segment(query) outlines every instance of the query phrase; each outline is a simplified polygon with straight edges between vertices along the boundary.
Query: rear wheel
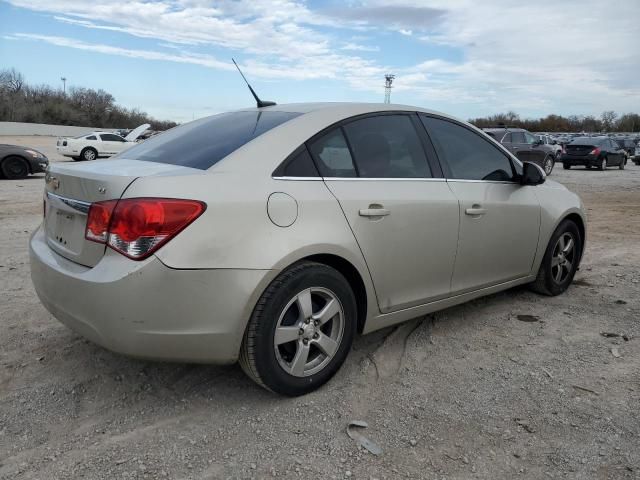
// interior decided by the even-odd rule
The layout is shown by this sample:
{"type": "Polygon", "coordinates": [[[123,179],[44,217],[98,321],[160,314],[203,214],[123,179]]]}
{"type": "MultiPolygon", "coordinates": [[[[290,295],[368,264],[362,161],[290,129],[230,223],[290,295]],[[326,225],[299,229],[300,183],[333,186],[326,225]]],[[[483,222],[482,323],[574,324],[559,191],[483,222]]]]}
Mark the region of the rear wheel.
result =
{"type": "Polygon", "coordinates": [[[27,162],[23,158],[16,156],[7,156],[2,162],[0,166],[1,171],[4,178],[9,179],[17,179],[26,178],[29,173],[29,168],[27,162]]]}
{"type": "Polygon", "coordinates": [[[607,166],[607,159],[608,158],[604,157],[600,160],[599,166],[598,164],[598,169],[602,171],[606,170],[607,166]]]}
{"type": "Polygon", "coordinates": [[[558,227],[552,236],[549,242],[535,281],[531,285],[532,290],[545,295],[554,296],[563,293],[571,283],[577,269],[582,250],[582,240],[577,226],[572,220],[564,220],[558,227]]]}
{"type": "Polygon", "coordinates": [[[81,156],[82,160],[86,160],[88,161],[95,160],[98,156],[97,152],[94,148],[88,147],[84,149],[83,149],[81,153],[81,156]]]}
{"type": "Polygon", "coordinates": [[[325,265],[313,262],[304,262],[293,266],[278,276],[263,293],[255,308],[246,330],[240,353],[240,364],[247,375],[260,385],[279,394],[297,396],[311,392],[325,383],[335,374],[344,361],[351,347],[356,329],[357,308],[355,298],[348,282],[338,271],[325,265]]]}

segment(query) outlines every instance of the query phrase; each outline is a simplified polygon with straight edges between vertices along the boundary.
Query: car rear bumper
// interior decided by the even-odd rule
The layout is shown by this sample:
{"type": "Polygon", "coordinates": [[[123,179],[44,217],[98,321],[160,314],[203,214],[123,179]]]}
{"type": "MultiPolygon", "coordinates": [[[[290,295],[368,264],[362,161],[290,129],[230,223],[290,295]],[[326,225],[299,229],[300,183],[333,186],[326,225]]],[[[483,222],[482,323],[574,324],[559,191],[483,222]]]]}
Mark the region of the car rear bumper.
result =
{"type": "Polygon", "coordinates": [[[571,155],[563,154],[560,161],[564,164],[573,165],[595,166],[599,165],[599,158],[594,155],[571,155]]]}
{"type": "Polygon", "coordinates": [[[201,270],[180,270],[167,267],[155,256],[138,263],[108,249],[100,262],[93,268],[84,267],[60,256],[48,247],[43,229],[39,228],[32,236],[30,242],[31,277],[37,293],[44,306],[61,322],[77,333],[106,348],[129,356],[148,359],[208,363],[232,363],[236,361],[246,324],[259,295],[272,277],[272,270],[215,269],[201,270]]]}

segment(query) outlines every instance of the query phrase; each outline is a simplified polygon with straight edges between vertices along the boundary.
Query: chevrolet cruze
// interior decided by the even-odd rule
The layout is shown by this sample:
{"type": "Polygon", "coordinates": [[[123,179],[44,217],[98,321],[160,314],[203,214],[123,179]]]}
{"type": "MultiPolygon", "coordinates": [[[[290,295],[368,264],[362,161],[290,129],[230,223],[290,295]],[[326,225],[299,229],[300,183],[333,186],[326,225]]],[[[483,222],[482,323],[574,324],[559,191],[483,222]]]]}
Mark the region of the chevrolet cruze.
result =
{"type": "Polygon", "coordinates": [[[547,180],[539,166],[521,162],[476,127],[443,114],[407,106],[376,104],[296,104],[247,109],[204,118],[170,130],[110,159],[80,164],[52,163],[46,177],[43,222],[30,239],[32,280],[43,305],[62,323],[94,342],[122,354],[149,359],[210,363],[232,363],[239,360],[245,372],[261,386],[285,395],[302,395],[327,382],[343,363],[356,336],[517,285],[528,284],[541,294],[556,295],[566,291],[579,265],[585,243],[585,217],[580,199],[560,184],[547,180]]]}

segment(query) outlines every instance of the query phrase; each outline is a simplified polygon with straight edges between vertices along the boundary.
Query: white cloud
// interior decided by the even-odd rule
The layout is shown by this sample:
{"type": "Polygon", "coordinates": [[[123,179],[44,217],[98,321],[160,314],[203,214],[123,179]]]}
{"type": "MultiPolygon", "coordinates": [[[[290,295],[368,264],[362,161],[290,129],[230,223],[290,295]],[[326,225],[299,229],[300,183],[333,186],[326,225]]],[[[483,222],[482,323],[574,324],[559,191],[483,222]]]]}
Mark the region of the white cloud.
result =
{"type": "Polygon", "coordinates": [[[333,10],[312,10],[306,2],[297,0],[161,0],[153,3],[140,0],[126,2],[66,0],[8,0],[14,5],[55,15],[57,21],[83,28],[115,32],[158,41],[161,51],[124,48],[103,43],[90,43],[70,38],[27,33],[13,34],[16,39],[43,41],[66,47],[137,58],[195,64],[228,71],[233,66],[209,54],[193,53],[211,48],[228,49],[244,58],[242,65],[254,77],[269,79],[344,79],[348,88],[380,95],[383,73],[395,72],[394,95],[428,107],[432,102],[460,111],[465,109],[482,114],[513,108],[522,112],[596,113],[611,108],[621,111],[640,110],[640,27],[640,1],[619,2],[614,6],[600,0],[541,0],[535,3],[500,0],[478,4],[475,0],[380,0],[354,1],[333,10]],[[385,54],[392,52],[393,44],[388,42],[389,31],[408,35],[402,42],[416,42],[414,61],[407,62],[406,55],[399,56],[403,63],[388,65],[375,57],[379,47],[369,45],[385,41],[385,54]],[[430,52],[444,52],[441,59],[420,53],[420,43],[430,52]],[[365,60],[357,52],[369,52],[365,60]],[[453,50],[457,57],[446,57],[453,50]]]}
{"type": "Polygon", "coordinates": [[[340,47],[341,50],[360,51],[372,52],[376,52],[380,50],[378,46],[368,46],[350,42],[340,47]]]}

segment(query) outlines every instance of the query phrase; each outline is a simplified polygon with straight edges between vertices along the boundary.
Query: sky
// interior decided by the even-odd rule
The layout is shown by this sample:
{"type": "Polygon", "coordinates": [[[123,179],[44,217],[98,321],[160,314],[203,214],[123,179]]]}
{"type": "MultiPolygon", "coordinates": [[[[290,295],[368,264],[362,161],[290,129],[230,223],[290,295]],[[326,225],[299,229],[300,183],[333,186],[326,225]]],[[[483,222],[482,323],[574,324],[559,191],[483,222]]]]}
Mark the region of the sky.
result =
{"type": "Polygon", "coordinates": [[[365,0],[160,0],[156,1],[0,0],[0,68],[17,68],[31,85],[44,83],[62,88],[61,77],[67,77],[67,85],[108,90],[122,106],[138,108],[159,119],[180,122],[250,105],[254,103],[230,59],[235,58],[261,98],[282,103],[317,101],[383,102],[385,73],[396,74],[391,102],[430,108],[466,119],[513,110],[525,118],[552,114],[599,114],[605,110],[640,113],[640,0],[541,0],[533,2],[506,0],[365,0]]]}

